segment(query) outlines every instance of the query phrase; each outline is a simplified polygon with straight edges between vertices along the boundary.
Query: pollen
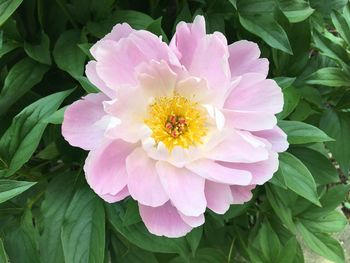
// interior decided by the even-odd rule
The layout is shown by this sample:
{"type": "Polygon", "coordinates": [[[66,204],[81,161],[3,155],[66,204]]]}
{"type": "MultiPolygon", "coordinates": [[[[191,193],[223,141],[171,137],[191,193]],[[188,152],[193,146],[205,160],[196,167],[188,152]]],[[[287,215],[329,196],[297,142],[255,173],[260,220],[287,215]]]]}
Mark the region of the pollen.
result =
{"type": "Polygon", "coordinates": [[[207,119],[205,110],[196,102],[182,96],[176,94],[171,97],[158,97],[149,107],[148,117],[145,119],[145,123],[152,131],[152,137],[157,143],[162,142],[170,152],[176,145],[184,148],[188,148],[202,143],[202,139],[207,133],[207,129],[206,125],[207,119]]]}

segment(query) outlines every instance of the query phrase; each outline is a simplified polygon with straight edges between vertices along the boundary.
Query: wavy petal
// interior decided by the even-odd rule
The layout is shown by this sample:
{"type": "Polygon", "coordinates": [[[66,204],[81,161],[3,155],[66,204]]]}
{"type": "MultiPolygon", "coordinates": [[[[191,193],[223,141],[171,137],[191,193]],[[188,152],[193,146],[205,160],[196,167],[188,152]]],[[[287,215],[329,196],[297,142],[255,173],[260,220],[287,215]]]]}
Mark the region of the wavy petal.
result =
{"type": "Polygon", "coordinates": [[[238,170],[240,169],[232,169],[221,165],[211,160],[206,159],[202,159],[190,163],[185,166],[193,172],[201,176],[206,179],[210,180],[214,182],[227,184],[246,185],[250,184],[252,179],[252,175],[248,171],[244,171],[244,169],[238,170]]]}
{"type": "Polygon", "coordinates": [[[64,119],[62,125],[62,134],[67,141],[73,146],[77,146],[86,150],[91,150],[97,147],[101,142],[103,138],[104,130],[100,125],[97,125],[97,122],[103,118],[106,114],[103,109],[103,101],[109,99],[103,93],[99,93],[97,94],[90,94],[68,106],[64,114],[64,119]]]}
{"type": "Polygon", "coordinates": [[[233,201],[231,190],[229,186],[225,184],[221,184],[217,183],[207,180],[205,186],[205,195],[207,200],[207,204],[208,208],[209,208],[216,213],[220,214],[224,214],[229,208],[233,201]]]}
{"type": "Polygon", "coordinates": [[[145,152],[142,148],[136,148],[126,159],[126,168],[128,175],[128,188],[131,196],[141,204],[154,207],[162,205],[170,199],[164,190],[162,185],[158,174],[155,167],[156,162],[148,157],[145,152]]]}
{"type": "Polygon", "coordinates": [[[88,156],[85,162],[84,169],[87,181],[90,186],[96,193],[102,197],[107,194],[110,195],[117,195],[127,184],[128,178],[126,170],[126,158],[134,148],[134,146],[121,140],[106,141],[102,146],[94,150],[90,151],[88,156]]]}
{"type": "Polygon", "coordinates": [[[183,236],[187,234],[187,233],[191,231],[192,227],[185,223],[174,206],[169,202],[168,202],[163,205],[158,207],[152,207],[146,206],[139,204],[140,215],[148,230],[153,234],[159,236],[163,236],[170,237],[174,238],[183,236]]]}
{"type": "Polygon", "coordinates": [[[266,77],[268,73],[269,64],[268,60],[264,58],[260,58],[260,49],[256,43],[244,40],[242,40],[232,43],[234,44],[229,45],[229,51],[230,55],[229,60],[230,69],[232,77],[239,76],[243,75],[247,73],[260,73],[266,77]]]}
{"type": "Polygon", "coordinates": [[[253,195],[251,191],[255,188],[255,185],[242,186],[238,186],[234,185],[232,186],[230,186],[232,194],[233,200],[233,204],[242,204],[246,202],[250,201],[253,196],[253,195]]]}
{"type": "Polygon", "coordinates": [[[184,168],[178,168],[166,162],[158,161],[156,165],[157,170],[164,188],[168,195],[173,205],[183,214],[187,216],[198,216],[204,212],[206,207],[206,201],[204,193],[204,189],[205,179],[199,176],[184,168]]]}

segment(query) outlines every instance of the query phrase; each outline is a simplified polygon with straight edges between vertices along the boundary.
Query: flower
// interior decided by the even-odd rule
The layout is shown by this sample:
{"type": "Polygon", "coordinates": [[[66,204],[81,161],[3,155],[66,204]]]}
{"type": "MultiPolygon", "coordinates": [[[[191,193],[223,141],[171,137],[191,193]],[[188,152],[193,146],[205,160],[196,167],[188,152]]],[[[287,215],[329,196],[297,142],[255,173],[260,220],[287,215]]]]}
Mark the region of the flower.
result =
{"type": "Polygon", "coordinates": [[[275,81],[267,78],[268,60],[260,57],[259,48],[255,43],[243,40],[228,45],[225,36],[218,32],[206,35],[204,18],[198,15],[192,24],[179,23],[174,36],[169,45],[150,32],[132,29],[128,24],[117,24],[109,34],[95,44],[90,51],[95,59],[86,65],[86,76],[102,92],[95,94],[89,94],[66,109],[61,133],[70,144],[89,151],[84,168],[87,181],[93,190],[107,202],[116,202],[130,196],[138,202],[140,214],[150,233],[172,237],[183,236],[193,228],[203,224],[206,207],[219,214],[225,213],[231,204],[240,204],[252,199],[251,190],[269,180],[278,168],[278,153],[288,149],[287,137],[277,125],[275,114],[281,111],[283,106],[283,94],[275,81]]]}

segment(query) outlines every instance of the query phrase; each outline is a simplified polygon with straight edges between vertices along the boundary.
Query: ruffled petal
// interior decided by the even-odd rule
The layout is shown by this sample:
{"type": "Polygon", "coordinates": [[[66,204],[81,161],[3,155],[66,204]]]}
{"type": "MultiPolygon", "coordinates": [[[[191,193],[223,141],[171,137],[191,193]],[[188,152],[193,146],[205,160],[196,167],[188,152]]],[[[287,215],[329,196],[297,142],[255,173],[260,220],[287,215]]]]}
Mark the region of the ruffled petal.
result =
{"type": "Polygon", "coordinates": [[[282,111],[283,105],[283,94],[280,87],[276,83],[276,82],[270,79],[265,79],[264,75],[256,73],[251,73],[249,74],[245,74],[241,79],[238,85],[233,88],[225,103],[224,108],[232,110],[244,111],[259,112],[264,112],[272,114],[275,114],[282,111]]]}
{"type": "Polygon", "coordinates": [[[126,168],[128,175],[128,188],[131,196],[141,204],[154,207],[162,205],[170,199],[164,190],[162,185],[158,174],[155,167],[155,161],[149,158],[146,154],[142,148],[137,148],[127,157],[126,162],[126,168]]]}
{"type": "Polygon", "coordinates": [[[269,64],[268,60],[264,58],[260,58],[260,49],[256,43],[244,40],[240,40],[228,46],[230,55],[229,58],[229,64],[232,77],[239,76],[243,75],[247,73],[260,73],[266,77],[268,73],[269,64]]]}
{"type": "Polygon", "coordinates": [[[225,36],[218,32],[210,35],[206,35],[205,24],[205,19],[201,16],[196,16],[195,20],[191,23],[180,22],[177,26],[175,35],[171,41],[170,46],[173,49],[180,59],[181,64],[187,69],[190,74],[208,80],[209,87],[214,90],[220,89],[222,90],[227,88],[231,78],[228,61],[229,53],[225,36]]]}
{"type": "Polygon", "coordinates": [[[185,223],[174,206],[169,202],[168,202],[163,205],[158,207],[154,207],[146,206],[139,204],[140,215],[145,225],[150,232],[155,235],[160,236],[172,237],[173,238],[180,237],[185,235],[191,231],[192,227],[185,223]]]}
{"type": "Polygon", "coordinates": [[[122,200],[128,196],[129,196],[129,192],[127,187],[125,186],[121,191],[116,194],[112,195],[113,194],[104,194],[99,196],[107,202],[110,203],[114,203],[122,200]]]}
{"type": "Polygon", "coordinates": [[[90,51],[97,61],[96,70],[101,79],[102,79],[110,89],[117,90],[124,86],[131,86],[137,84],[137,78],[135,71],[140,64],[151,61],[152,59],[157,61],[164,60],[170,64],[179,65],[179,63],[175,55],[165,43],[161,41],[158,37],[151,33],[146,31],[140,30],[130,34],[128,37],[120,39],[119,42],[107,39],[108,40],[102,40],[95,44],[95,48],[90,51]]]}
{"type": "Polygon", "coordinates": [[[211,35],[208,35],[202,38],[194,52],[192,61],[188,69],[189,73],[195,76],[207,79],[210,88],[218,92],[224,92],[229,86],[230,81],[231,77],[229,69],[228,60],[228,55],[229,57],[227,46],[223,43],[221,38],[217,36],[219,34],[215,34],[211,35]]]}
{"type": "Polygon", "coordinates": [[[153,59],[150,63],[146,63],[139,67],[138,72],[139,87],[142,91],[144,95],[146,100],[149,98],[153,98],[167,96],[172,96],[176,85],[177,79],[177,75],[169,66],[167,62],[163,60],[159,62],[154,60],[153,59]]]}
{"type": "Polygon", "coordinates": [[[110,101],[104,102],[104,108],[105,112],[109,114],[118,120],[114,126],[109,127],[105,134],[107,138],[116,139],[122,139],[126,141],[131,143],[135,143],[145,136],[149,134],[149,130],[144,123],[145,118],[147,111],[147,101],[142,91],[139,91],[137,87],[128,87],[118,91],[117,99],[110,101]]]}
{"type": "Polygon", "coordinates": [[[103,93],[99,93],[97,94],[90,94],[68,106],[64,114],[64,119],[62,125],[62,134],[67,141],[73,146],[77,146],[86,150],[91,150],[95,148],[99,145],[103,138],[104,130],[102,126],[97,124],[106,114],[103,109],[103,101],[109,99],[103,93]]]}
{"type": "Polygon", "coordinates": [[[175,33],[170,43],[170,48],[176,53],[177,53],[181,63],[183,65],[187,68],[189,68],[192,62],[194,53],[200,40],[206,35],[205,21],[203,16],[196,16],[193,23],[189,23],[181,22],[177,25],[175,33]]]}
{"type": "Polygon", "coordinates": [[[283,152],[287,150],[289,146],[289,144],[287,140],[287,136],[282,129],[281,129],[277,126],[276,126],[269,130],[265,130],[257,131],[253,133],[254,135],[265,139],[269,141],[272,145],[272,150],[276,151],[277,152],[283,152]]]}
{"type": "Polygon", "coordinates": [[[204,212],[206,208],[206,201],[204,191],[205,179],[199,176],[184,168],[178,168],[166,162],[158,161],[156,165],[157,170],[164,188],[168,195],[173,205],[183,214],[187,216],[198,216],[204,212]]]}
{"type": "Polygon", "coordinates": [[[86,69],[85,71],[86,75],[90,82],[94,85],[101,91],[109,97],[111,98],[115,98],[116,92],[108,87],[98,75],[96,71],[96,61],[89,61],[87,65],[86,64],[86,69]]]}
{"type": "Polygon", "coordinates": [[[229,185],[216,183],[211,181],[207,180],[205,186],[205,195],[207,200],[207,204],[208,208],[209,208],[216,213],[220,214],[224,214],[229,208],[233,201],[231,190],[229,185]]]}
{"type": "Polygon", "coordinates": [[[94,150],[90,151],[88,156],[85,162],[84,169],[87,181],[90,186],[96,193],[102,197],[107,194],[110,195],[116,195],[127,185],[128,179],[126,168],[126,158],[134,148],[134,146],[121,140],[113,140],[115,141],[104,142],[102,146],[94,150]]]}
{"type": "Polygon", "coordinates": [[[121,23],[123,24],[118,24],[114,26],[111,32],[106,35],[103,39],[104,40],[108,39],[111,40],[118,42],[120,39],[128,37],[131,33],[135,32],[135,30],[131,28],[129,24],[125,23],[121,23]]]}
{"type": "Polygon", "coordinates": [[[238,129],[241,129],[251,131],[258,131],[273,128],[277,123],[277,119],[274,114],[261,111],[232,110],[224,109],[222,111],[225,117],[226,122],[228,126],[238,129]]]}
{"type": "Polygon", "coordinates": [[[224,138],[221,142],[212,149],[205,153],[204,153],[207,158],[218,161],[230,162],[234,162],[251,163],[260,161],[268,159],[268,151],[266,143],[256,137],[252,135],[248,132],[240,131],[232,131],[229,135],[224,138]]]}
{"type": "Polygon", "coordinates": [[[248,171],[244,171],[244,169],[238,170],[240,169],[232,169],[228,167],[223,166],[211,160],[206,159],[202,159],[190,163],[185,166],[193,172],[205,178],[214,182],[222,183],[227,184],[246,185],[250,184],[252,179],[252,175],[248,171]]]}
{"type": "Polygon", "coordinates": [[[252,177],[250,184],[256,184],[260,185],[263,184],[272,178],[273,174],[278,170],[278,154],[274,152],[269,152],[269,156],[267,160],[262,161],[254,163],[239,163],[219,162],[224,166],[232,169],[236,169],[243,170],[250,173],[252,177]]]}
{"type": "Polygon", "coordinates": [[[189,225],[194,228],[199,226],[203,224],[204,224],[205,220],[204,214],[202,214],[198,216],[186,216],[181,213],[178,211],[179,214],[185,223],[189,225]]]}
{"type": "Polygon", "coordinates": [[[242,204],[246,202],[250,201],[253,196],[253,195],[251,191],[255,188],[255,185],[242,186],[238,186],[234,185],[232,186],[230,186],[232,194],[233,200],[233,204],[242,204]]]}

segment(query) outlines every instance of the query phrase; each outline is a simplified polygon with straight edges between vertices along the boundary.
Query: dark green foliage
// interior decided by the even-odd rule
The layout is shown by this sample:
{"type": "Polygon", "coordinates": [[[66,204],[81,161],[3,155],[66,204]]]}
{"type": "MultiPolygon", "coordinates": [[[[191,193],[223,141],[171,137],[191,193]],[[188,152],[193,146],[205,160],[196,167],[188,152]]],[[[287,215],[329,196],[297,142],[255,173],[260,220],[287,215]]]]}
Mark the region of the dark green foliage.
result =
{"type": "Polygon", "coordinates": [[[345,262],[343,248],[331,234],[341,231],[348,223],[346,218],[338,209],[350,191],[347,184],[350,163],[350,5],[347,0],[168,0],[139,1],[135,0],[0,0],[0,262],[22,263],[78,263],[100,263],[105,262],[120,263],[236,263],[240,262],[267,263],[295,263],[304,262],[301,243],[320,255],[335,262],[345,262]],[[179,21],[190,22],[197,13],[205,16],[208,32],[221,31],[227,36],[229,44],[242,38],[258,42],[263,56],[270,60],[269,77],[275,79],[282,88],[285,102],[283,110],[278,116],[280,126],[288,135],[289,151],[280,155],[280,167],[271,181],[255,189],[253,199],[242,205],[233,205],[223,217],[207,211],[205,225],[195,229],[185,237],[173,239],[151,235],[146,229],[139,216],[137,204],[131,198],[115,204],[104,203],[86,184],[82,170],[86,153],[67,144],[62,137],[60,130],[65,106],[87,93],[98,91],[84,76],[85,63],[91,58],[89,50],[92,44],[109,32],[116,23],[126,22],[136,29],[145,29],[162,36],[166,43],[170,40],[179,21]]]}

